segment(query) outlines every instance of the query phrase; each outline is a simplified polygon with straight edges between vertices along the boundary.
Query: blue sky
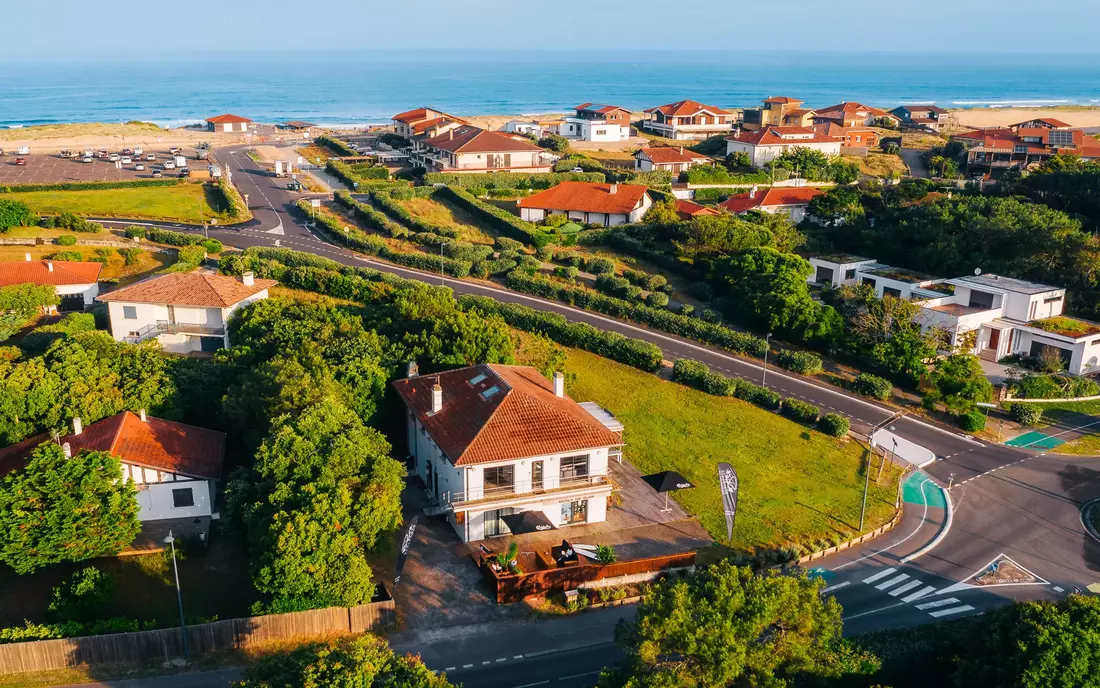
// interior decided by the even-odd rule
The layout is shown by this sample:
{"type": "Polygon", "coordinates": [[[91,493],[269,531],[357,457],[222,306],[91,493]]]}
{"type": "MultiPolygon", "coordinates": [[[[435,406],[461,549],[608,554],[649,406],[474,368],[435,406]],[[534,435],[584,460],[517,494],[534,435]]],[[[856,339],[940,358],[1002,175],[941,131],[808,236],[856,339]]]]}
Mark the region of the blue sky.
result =
{"type": "Polygon", "coordinates": [[[785,0],[781,3],[738,0],[635,0],[606,3],[556,3],[491,0],[221,0],[185,4],[163,0],[13,0],[5,4],[4,40],[0,42],[0,58],[23,61],[59,59],[194,59],[225,51],[320,53],[336,48],[379,49],[409,53],[420,45],[449,50],[469,46],[484,49],[569,49],[608,48],[634,50],[732,49],[751,50],[824,50],[970,52],[1096,53],[1095,27],[1100,23],[1100,2],[1089,0],[957,0],[947,3],[916,4],[884,0],[785,0]]]}

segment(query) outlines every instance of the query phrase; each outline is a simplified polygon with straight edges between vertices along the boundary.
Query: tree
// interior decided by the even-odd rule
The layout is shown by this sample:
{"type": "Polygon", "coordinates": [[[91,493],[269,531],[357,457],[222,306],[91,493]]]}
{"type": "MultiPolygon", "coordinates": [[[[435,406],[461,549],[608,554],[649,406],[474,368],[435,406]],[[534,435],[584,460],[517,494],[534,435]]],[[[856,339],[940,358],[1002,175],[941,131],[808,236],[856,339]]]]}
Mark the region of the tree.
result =
{"type": "Polygon", "coordinates": [[[13,201],[4,199],[0,199],[0,233],[5,232],[12,227],[25,226],[33,226],[38,224],[39,220],[38,216],[32,212],[27,205],[19,201],[13,201]]]}
{"type": "Polygon", "coordinates": [[[304,646],[289,652],[268,655],[248,667],[245,679],[236,683],[236,688],[451,688],[452,684],[442,675],[433,674],[419,659],[410,655],[402,657],[396,655],[383,640],[374,636],[367,635],[354,638],[345,638],[304,646]]]}
{"type": "Polygon", "coordinates": [[[679,238],[672,241],[680,255],[694,259],[705,258],[718,258],[743,249],[762,246],[774,246],[775,237],[769,228],[762,223],[750,222],[740,217],[724,214],[717,216],[699,216],[679,226],[679,238]]]}
{"type": "Polygon", "coordinates": [[[131,543],[139,531],[137,492],[132,482],[124,479],[120,462],[106,452],[83,451],[71,458],[65,456],[62,447],[47,441],[33,450],[25,467],[8,474],[0,491],[0,559],[21,574],[31,573],[37,568],[51,564],[114,555],[131,543]]]}
{"type": "Polygon", "coordinates": [[[841,609],[833,598],[820,595],[822,584],[803,575],[754,574],[750,569],[735,567],[725,560],[689,578],[675,577],[658,582],[640,605],[636,620],[617,629],[616,640],[627,655],[620,668],[604,670],[599,683],[603,688],[703,688],[739,685],[779,687],[788,685],[791,678],[801,675],[835,677],[852,673],[869,674],[878,668],[874,656],[854,651],[841,637],[841,609]]]}
{"type": "Polygon", "coordinates": [[[830,226],[853,223],[863,218],[865,212],[858,192],[850,188],[842,186],[838,186],[816,196],[808,204],[808,214],[825,226],[830,226]]]}
{"type": "Polygon", "coordinates": [[[728,153],[725,160],[726,166],[731,170],[752,168],[752,164],[750,156],[746,152],[740,151],[728,153]]]}
{"type": "Polygon", "coordinates": [[[564,153],[568,152],[570,144],[568,139],[562,136],[555,134],[547,134],[539,139],[537,145],[540,147],[559,153],[564,153]]]}
{"type": "Polygon", "coordinates": [[[644,218],[644,222],[661,225],[674,225],[682,221],[678,213],[675,198],[666,198],[654,203],[646,213],[644,218]]]}
{"type": "Polygon", "coordinates": [[[968,353],[956,353],[938,360],[930,373],[929,381],[933,388],[927,396],[931,397],[931,401],[938,401],[954,412],[962,414],[973,410],[977,402],[990,402],[993,396],[993,388],[986,376],[977,357],[968,353]]]}

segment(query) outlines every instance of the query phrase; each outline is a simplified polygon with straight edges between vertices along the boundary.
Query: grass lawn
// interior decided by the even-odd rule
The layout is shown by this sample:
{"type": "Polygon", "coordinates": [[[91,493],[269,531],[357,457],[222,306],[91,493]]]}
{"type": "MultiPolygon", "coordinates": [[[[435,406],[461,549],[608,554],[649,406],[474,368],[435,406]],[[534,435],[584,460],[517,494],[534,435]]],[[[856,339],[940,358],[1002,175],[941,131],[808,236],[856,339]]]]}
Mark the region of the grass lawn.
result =
{"type": "MultiPolygon", "coordinates": [[[[1096,434],[1090,434],[1062,445],[1053,450],[1055,453],[1084,456],[1100,456],[1100,435],[1096,434]]],[[[1100,518],[1100,509],[1095,509],[1098,518],[1100,518]]]]}
{"type": "MultiPolygon", "coordinates": [[[[745,549],[777,547],[798,544],[811,549],[825,541],[842,541],[854,535],[858,527],[863,483],[864,448],[853,440],[837,440],[739,400],[713,396],[583,351],[569,348],[566,371],[577,377],[569,382],[567,391],[576,401],[596,401],[624,422],[625,457],[645,474],[673,468],[697,485],[695,489],[672,493],[673,498],[697,518],[715,539],[725,541],[725,525],[715,466],[723,460],[735,466],[741,481],[739,508],[733,545],[745,549]]],[[[875,528],[893,517],[898,475],[897,470],[885,472],[880,486],[873,479],[868,504],[867,530],[875,528]]]]}
{"type": "Polygon", "coordinates": [[[843,156],[846,161],[856,162],[862,174],[879,178],[892,176],[896,173],[904,174],[907,168],[903,160],[899,156],[879,153],[868,153],[868,156],[843,156]]]}
{"type": "MultiPolygon", "coordinates": [[[[144,250],[135,264],[126,267],[123,257],[114,249],[108,249],[112,252],[100,274],[100,279],[118,279],[121,287],[151,276],[156,272],[175,263],[175,254],[163,253],[144,250]]],[[[23,261],[25,253],[30,253],[34,259],[45,258],[62,251],[69,252],[76,251],[81,253],[86,261],[97,254],[97,248],[103,247],[42,245],[44,246],[0,246],[0,261],[23,261]]],[[[86,235],[77,235],[82,238],[86,235]]]]}
{"type": "Polygon", "coordinates": [[[13,192],[4,195],[4,199],[24,202],[37,213],[52,214],[71,212],[82,216],[139,218],[190,222],[198,222],[201,216],[218,218],[223,222],[233,222],[231,218],[223,212],[213,187],[198,183],[185,183],[179,185],[163,187],[137,187],[102,190],[13,192]]]}
{"type": "Polygon", "coordinates": [[[480,244],[493,244],[495,240],[495,235],[478,226],[477,219],[469,213],[444,200],[439,200],[431,198],[415,198],[399,202],[412,216],[430,223],[455,228],[461,233],[461,238],[467,241],[480,244]]]}
{"type": "Polygon", "coordinates": [[[316,164],[324,165],[329,158],[340,157],[337,153],[323,146],[313,143],[296,148],[297,155],[301,156],[310,162],[316,164]]]}

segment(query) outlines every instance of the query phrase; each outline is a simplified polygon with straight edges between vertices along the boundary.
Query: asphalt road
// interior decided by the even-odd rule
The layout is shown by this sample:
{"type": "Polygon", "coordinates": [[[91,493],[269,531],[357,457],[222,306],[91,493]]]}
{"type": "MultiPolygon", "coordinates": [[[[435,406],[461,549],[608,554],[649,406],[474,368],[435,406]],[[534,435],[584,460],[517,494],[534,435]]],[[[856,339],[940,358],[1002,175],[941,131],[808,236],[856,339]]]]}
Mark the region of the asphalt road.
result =
{"type": "MultiPolygon", "coordinates": [[[[1100,581],[1100,545],[1083,530],[1078,512],[1082,504],[1100,495],[1100,459],[1067,458],[979,441],[954,429],[909,416],[892,422],[896,434],[934,452],[938,460],[924,469],[934,482],[949,489],[954,510],[946,533],[933,551],[905,564],[899,560],[913,553],[914,543],[931,541],[941,528],[926,522],[919,533],[893,548],[886,548],[895,534],[820,563],[828,570],[863,552],[887,549],[836,571],[836,582],[850,582],[835,592],[852,615],[877,608],[878,601],[895,605],[901,596],[894,596],[877,581],[862,582],[888,567],[898,570],[893,576],[925,577],[939,591],[966,580],[1004,554],[1046,583],[962,591],[968,597],[982,597],[978,602],[954,605],[974,607],[957,613],[973,613],[1011,599],[1056,598],[1073,589],[1100,581]]],[[[297,197],[284,190],[285,180],[272,178],[238,148],[219,151],[221,159],[231,161],[234,182],[247,199],[255,218],[245,225],[209,232],[224,243],[244,248],[275,245],[325,256],[347,265],[364,266],[452,288],[456,293],[488,296],[503,302],[518,303],[658,344],[669,361],[681,357],[695,358],[724,373],[763,383],[786,396],[796,397],[850,417],[853,429],[864,434],[893,416],[894,410],[840,390],[786,372],[691,341],[557,303],[479,283],[465,282],[372,260],[321,239],[303,225],[291,207],[297,197]]],[[[877,612],[852,619],[853,626],[866,629],[935,620],[930,611],[906,603],[886,613],[877,612]],[[896,617],[913,607],[900,622],[896,617]]],[[[904,579],[895,584],[899,588],[913,582],[904,579]]]]}

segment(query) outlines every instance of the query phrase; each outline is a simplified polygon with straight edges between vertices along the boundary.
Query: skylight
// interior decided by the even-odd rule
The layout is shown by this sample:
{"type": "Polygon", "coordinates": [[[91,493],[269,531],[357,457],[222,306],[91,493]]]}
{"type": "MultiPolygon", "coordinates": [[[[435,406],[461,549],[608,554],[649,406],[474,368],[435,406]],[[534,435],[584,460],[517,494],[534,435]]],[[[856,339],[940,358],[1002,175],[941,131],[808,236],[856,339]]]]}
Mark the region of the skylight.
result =
{"type": "Polygon", "coordinates": [[[481,392],[481,396],[486,400],[490,398],[499,391],[499,387],[495,385],[481,392]]]}
{"type": "Polygon", "coordinates": [[[485,379],[487,375],[480,374],[469,380],[469,384],[476,385],[485,379]]]}

